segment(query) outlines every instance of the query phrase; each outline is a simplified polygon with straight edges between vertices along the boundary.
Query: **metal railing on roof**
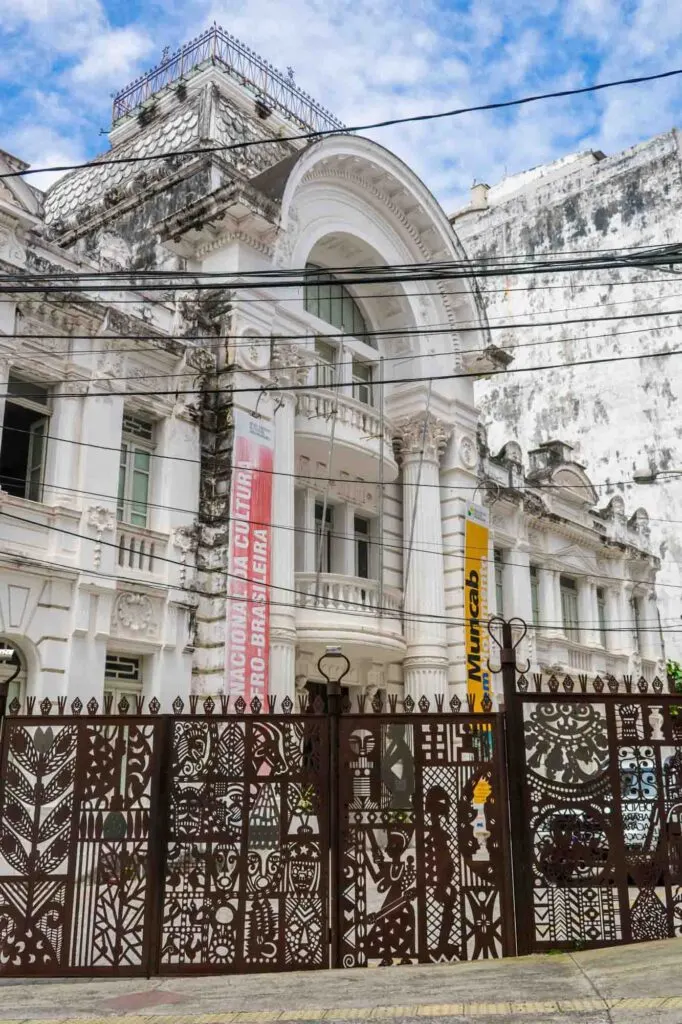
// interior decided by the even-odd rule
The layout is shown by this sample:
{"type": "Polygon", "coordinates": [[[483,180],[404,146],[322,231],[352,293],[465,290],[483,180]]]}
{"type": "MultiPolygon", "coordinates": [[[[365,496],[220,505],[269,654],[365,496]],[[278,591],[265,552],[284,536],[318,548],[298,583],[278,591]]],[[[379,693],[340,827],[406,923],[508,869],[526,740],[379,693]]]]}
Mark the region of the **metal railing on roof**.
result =
{"type": "Polygon", "coordinates": [[[219,65],[269,107],[278,111],[304,129],[315,131],[344,130],[344,125],[328,111],[295,85],[291,76],[287,77],[219,26],[215,24],[201,35],[183,46],[114,96],[112,119],[114,125],[122,118],[135,110],[155,94],[208,62],[219,65]]]}

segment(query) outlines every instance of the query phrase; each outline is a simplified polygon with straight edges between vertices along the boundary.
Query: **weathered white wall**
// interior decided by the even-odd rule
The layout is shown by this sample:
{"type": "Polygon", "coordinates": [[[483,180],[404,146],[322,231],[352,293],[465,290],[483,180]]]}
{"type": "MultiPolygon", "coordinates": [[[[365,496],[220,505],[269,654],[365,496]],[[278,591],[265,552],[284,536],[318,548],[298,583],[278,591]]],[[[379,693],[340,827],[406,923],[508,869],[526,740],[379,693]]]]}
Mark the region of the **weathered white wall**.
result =
{"type": "MultiPolygon", "coordinates": [[[[663,563],[657,586],[663,627],[682,628],[682,479],[645,486],[630,484],[636,466],[649,462],[663,469],[682,468],[682,357],[647,358],[647,354],[682,348],[680,316],[671,311],[682,310],[682,278],[657,267],[651,270],[600,271],[489,278],[481,283],[492,327],[513,320],[514,328],[493,331],[494,342],[516,346],[514,368],[629,354],[642,355],[631,361],[495,377],[477,384],[476,393],[493,451],[511,435],[528,448],[558,436],[572,445],[598,488],[602,506],[616,490],[624,492],[628,507],[644,506],[650,514],[653,544],[663,563]],[[519,323],[610,316],[615,320],[520,328],[519,323]],[[638,320],[630,314],[651,312],[659,315],[638,320]]],[[[472,257],[507,257],[527,253],[592,252],[600,249],[668,244],[682,240],[682,165],[679,134],[674,130],[615,156],[600,159],[591,154],[523,176],[519,182],[510,179],[488,192],[488,208],[454,217],[454,228],[472,257]]],[[[680,636],[666,632],[667,656],[681,656],[680,636]]]]}

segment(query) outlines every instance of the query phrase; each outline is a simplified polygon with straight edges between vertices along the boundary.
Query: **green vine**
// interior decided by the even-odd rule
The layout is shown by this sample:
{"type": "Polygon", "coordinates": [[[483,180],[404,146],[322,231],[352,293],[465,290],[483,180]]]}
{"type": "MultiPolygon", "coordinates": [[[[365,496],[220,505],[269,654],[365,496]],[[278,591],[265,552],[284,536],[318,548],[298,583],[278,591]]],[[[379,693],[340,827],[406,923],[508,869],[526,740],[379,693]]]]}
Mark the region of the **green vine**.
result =
{"type": "MultiPolygon", "coordinates": [[[[668,681],[671,686],[671,690],[676,693],[682,693],[682,667],[679,662],[669,660],[667,663],[667,671],[668,681]]],[[[671,705],[670,712],[671,717],[677,718],[682,716],[682,706],[678,705],[671,705]]]]}
{"type": "Polygon", "coordinates": [[[310,785],[302,789],[297,804],[297,810],[308,813],[312,812],[314,808],[313,802],[314,790],[314,786],[310,785]]]}

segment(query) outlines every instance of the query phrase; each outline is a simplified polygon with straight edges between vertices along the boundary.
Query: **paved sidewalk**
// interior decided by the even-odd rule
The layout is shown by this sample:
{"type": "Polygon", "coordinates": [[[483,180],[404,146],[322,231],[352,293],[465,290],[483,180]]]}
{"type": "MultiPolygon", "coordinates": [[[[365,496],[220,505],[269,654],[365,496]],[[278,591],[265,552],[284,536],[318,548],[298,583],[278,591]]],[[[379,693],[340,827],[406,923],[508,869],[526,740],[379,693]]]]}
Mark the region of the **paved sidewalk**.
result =
{"type": "Polygon", "coordinates": [[[0,1022],[72,1020],[78,1024],[262,1024],[273,1021],[340,1022],[381,1019],[393,1022],[421,1022],[494,1024],[672,1024],[682,1023],[682,939],[580,953],[453,965],[412,966],[380,969],[237,976],[205,976],[145,979],[0,982],[0,1022]]]}

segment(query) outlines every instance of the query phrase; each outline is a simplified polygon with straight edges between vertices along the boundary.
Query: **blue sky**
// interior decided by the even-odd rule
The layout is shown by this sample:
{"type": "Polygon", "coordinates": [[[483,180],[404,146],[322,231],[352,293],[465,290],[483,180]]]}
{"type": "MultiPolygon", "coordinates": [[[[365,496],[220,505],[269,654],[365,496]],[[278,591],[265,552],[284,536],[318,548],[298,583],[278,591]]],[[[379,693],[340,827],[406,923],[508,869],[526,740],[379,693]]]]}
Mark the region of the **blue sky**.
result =
{"type": "MultiPolygon", "coordinates": [[[[682,19],[678,0],[423,0],[234,0],[170,0],[166,3],[105,0],[0,0],[0,146],[36,165],[77,161],[105,149],[113,93],[160,59],[163,46],[176,47],[216,21],[278,67],[293,67],[297,83],[348,124],[461,106],[682,66],[682,19]]],[[[499,114],[485,113],[378,131],[373,136],[411,164],[449,210],[461,203],[474,179],[495,183],[505,176],[580,149],[599,148],[610,154],[675,125],[682,96],[682,80],[614,90],[588,98],[546,102],[499,114]]],[[[44,186],[49,179],[36,177],[33,183],[44,186]]]]}

